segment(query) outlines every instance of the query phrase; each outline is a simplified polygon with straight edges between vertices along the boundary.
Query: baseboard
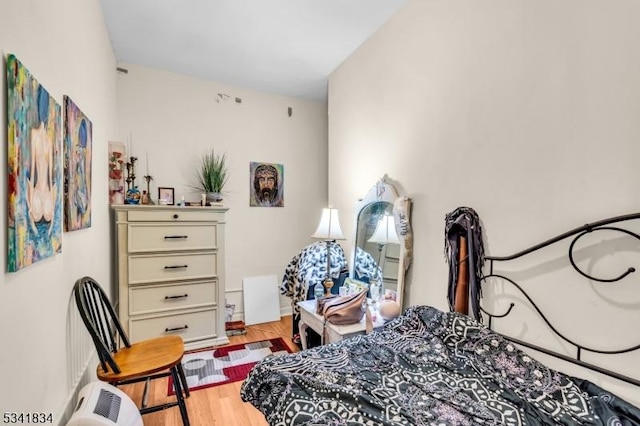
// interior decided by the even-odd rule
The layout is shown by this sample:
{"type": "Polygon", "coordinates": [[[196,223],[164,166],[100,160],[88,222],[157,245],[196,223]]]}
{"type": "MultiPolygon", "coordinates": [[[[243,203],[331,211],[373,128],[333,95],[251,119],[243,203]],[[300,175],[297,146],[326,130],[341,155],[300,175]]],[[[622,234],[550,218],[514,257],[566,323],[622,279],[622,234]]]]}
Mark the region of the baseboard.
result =
{"type": "Polygon", "coordinates": [[[291,316],[292,314],[292,308],[289,304],[288,306],[281,306],[280,309],[280,316],[282,317],[287,316],[291,316]]]}
{"type": "MultiPolygon", "coordinates": [[[[291,316],[293,312],[292,313],[292,308],[289,304],[289,306],[280,306],[280,311],[279,309],[280,317],[288,316],[291,316]]],[[[232,316],[232,321],[239,321],[244,320],[244,311],[236,311],[232,316]]]]}

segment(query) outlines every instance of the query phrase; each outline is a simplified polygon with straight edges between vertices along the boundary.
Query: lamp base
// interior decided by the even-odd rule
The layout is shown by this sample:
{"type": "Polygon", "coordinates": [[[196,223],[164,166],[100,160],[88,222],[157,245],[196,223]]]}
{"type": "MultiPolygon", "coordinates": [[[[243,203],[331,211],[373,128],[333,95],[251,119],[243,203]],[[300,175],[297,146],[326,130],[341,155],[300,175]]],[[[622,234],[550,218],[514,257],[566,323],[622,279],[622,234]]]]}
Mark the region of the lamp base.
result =
{"type": "Polygon", "coordinates": [[[327,278],[323,283],[323,285],[325,289],[325,297],[327,297],[331,295],[331,289],[334,285],[333,280],[332,282],[331,278],[327,278]]]}

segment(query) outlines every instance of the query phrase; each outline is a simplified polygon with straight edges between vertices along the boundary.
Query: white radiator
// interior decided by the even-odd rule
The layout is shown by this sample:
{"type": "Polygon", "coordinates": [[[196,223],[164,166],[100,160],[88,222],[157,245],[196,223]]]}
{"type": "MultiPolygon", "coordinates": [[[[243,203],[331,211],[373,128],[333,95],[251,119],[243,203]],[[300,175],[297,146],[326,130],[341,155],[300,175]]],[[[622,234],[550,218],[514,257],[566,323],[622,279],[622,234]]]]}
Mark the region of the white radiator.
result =
{"type": "Polygon", "coordinates": [[[92,382],[82,388],[78,395],[78,401],[74,411],[69,421],[66,426],[111,426],[115,425],[128,426],[142,426],[143,422],[138,408],[126,394],[117,388],[109,384],[101,382],[92,382]]]}
{"type": "Polygon", "coordinates": [[[67,381],[67,386],[68,394],[59,417],[59,421],[58,425],[64,425],[71,415],[75,406],[73,402],[77,400],[78,393],[82,387],[91,382],[97,380],[95,369],[99,361],[96,352],[93,342],[78,312],[73,295],[69,300],[66,325],[67,381]]]}
{"type": "Polygon", "coordinates": [[[81,383],[84,374],[92,357],[95,352],[95,348],[91,338],[79,314],[74,300],[72,300],[68,308],[66,339],[67,343],[67,360],[68,382],[70,388],[75,389],[87,383],[81,383]]]}

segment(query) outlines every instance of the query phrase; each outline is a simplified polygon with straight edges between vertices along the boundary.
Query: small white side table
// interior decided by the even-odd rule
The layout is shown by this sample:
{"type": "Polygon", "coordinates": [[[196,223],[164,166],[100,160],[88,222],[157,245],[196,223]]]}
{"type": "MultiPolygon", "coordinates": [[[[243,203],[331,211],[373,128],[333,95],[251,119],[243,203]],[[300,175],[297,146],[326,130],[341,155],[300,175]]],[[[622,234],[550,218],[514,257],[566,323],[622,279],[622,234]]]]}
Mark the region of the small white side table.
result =
{"type": "MultiPolygon", "coordinates": [[[[321,336],[322,344],[337,342],[356,335],[365,334],[366,330],[366,316],[358,323],[350,325],[335,325],[327,322],[327,326],[326,343],[324,340],[324,318],[316,313],[316,299],[297,302],[300,309],[299,329],[301,340],[302,350],[307,349],[307,338],[306,331],[308,326],[321,336]]],[[[378,313],[369,305],[370,312],[372,313],[373,324],[374,329],[383,325],[384,321],[378,313]]]]}

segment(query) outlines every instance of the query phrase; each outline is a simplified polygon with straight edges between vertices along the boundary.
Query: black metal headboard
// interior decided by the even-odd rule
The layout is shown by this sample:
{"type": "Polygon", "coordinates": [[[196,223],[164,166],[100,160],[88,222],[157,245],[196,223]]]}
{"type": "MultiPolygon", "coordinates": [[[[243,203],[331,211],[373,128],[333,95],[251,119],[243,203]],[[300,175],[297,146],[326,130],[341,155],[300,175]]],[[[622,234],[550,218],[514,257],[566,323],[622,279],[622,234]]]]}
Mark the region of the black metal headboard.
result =
{"type": "MultiPolygon", "coordinates": [[[[506,281],[515,287],[528,301],[540,317],[553,332],[557,336],[575,347],[576,352],[574,357],[569,356],[510,336],[504,336],[515,343],[561,359],[640,387],[640,379],[627,376],[584,361],[582,358],[583,352],[612,355],[632,352],[640,349],[640,343],[627,348],[611,350],[600,350],[583,345],[564,335],[553,325],[538,306],[520,284],[505,275],[494,273],[494,266],[496,262],[505,262],[517,259],[563,240],[573,237],[570,245],[568,254],[569,262],[576,271],[588,280],[610,283],[622,280],[630,274],[636,272],[635,268],[631,266],[617,276],[609,278],[595,277],[591,276],[579,268],[574,259],[574,247],[577,241],[584,236],[595,231],[606,230],[620,232],[640,240],[640,235],[622,227],[612,225],[640,218],[640,213],[634,213],[605,219],[576,228],[509,256],[486,256],[485,259],[488,264],[488,272],[482,279],[484,287],[488,278],[495,278],[506,281]]],[[[510,314],[515,305],[511,303],[505,313],[491,313],[481,307],[482,311],[488,318],[488,327],[492,328],[494,318],[503,318],[510,314]]]]}

